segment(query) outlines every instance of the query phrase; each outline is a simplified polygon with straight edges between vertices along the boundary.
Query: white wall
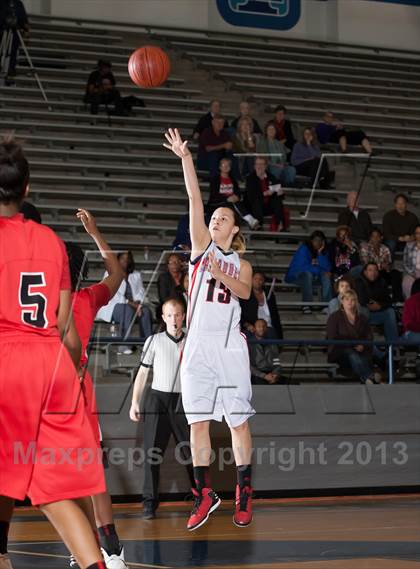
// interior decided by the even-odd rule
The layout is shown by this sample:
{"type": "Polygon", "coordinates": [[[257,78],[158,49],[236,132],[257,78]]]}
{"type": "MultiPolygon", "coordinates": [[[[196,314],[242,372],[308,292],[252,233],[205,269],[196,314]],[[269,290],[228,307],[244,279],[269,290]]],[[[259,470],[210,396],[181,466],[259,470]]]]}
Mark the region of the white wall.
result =
{"type": "Polygon", "coordinates": [[[420,7],[367,0],[329,0],[322,2],[315,0],[302,0],[302,10],[301,19],[292,30],[281,32],[232,26],[223,20],[217,11],[216,0],[24,0],[29,12],[88,19],[107,20],[114,23],[133,23],[228,32],[232,33],[253,34],[347,43],[359,45],[385,47],[399,49],[420,50],[420,7]]]}
{"type": "Polygon", "coordinates": [[[338,2],[338,17],[339,41],[343,43],[356,43],[366,45],[376,45],[390,48],[414,50],[420,50],[420,7],[382,2],[360,0],[342,1],[338,2]]]}

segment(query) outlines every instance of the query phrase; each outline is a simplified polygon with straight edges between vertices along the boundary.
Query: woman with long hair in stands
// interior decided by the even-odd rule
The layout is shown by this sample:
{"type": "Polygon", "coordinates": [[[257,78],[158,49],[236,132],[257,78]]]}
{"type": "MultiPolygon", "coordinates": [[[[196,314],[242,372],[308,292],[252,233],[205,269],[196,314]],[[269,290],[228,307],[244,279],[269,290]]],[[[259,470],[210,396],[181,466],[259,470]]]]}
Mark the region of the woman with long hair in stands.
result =
{"type": "Polygon", "coordinates": [[[222,421],[223,415],[230,428],[233,451],[237,469],[236,500],[233,521],[239,527],[248,526],[252,520],[251,495],[251,463],[252,443],[248,420],[255,412],[251,405],[251,387],[249,357],[246,339],[240,332],[240,298],[249,299],[252,286],[252,266],[240,256],[245,252],[245,244],[234,211],[227,207],[220,207],[214,211],[208,228],[204,221],[204,207],[191,153],[177,130],[170,129],[166,134],[167,143],[163,145],[181,158],[190,207],[190,229],[192,244],[191,258],[189,266],[190,277],[188,315],[188,330],[182,359],[181,382],[183,406],[191,429],[191,446],[196,487],[193,491],[195,501],[187,526],[188,530],[195,530],[206,522],[210,514],[219,506],[221,501],[211,486],[209,472],[211,445],[209,430],[211,420],[222,421]]]}

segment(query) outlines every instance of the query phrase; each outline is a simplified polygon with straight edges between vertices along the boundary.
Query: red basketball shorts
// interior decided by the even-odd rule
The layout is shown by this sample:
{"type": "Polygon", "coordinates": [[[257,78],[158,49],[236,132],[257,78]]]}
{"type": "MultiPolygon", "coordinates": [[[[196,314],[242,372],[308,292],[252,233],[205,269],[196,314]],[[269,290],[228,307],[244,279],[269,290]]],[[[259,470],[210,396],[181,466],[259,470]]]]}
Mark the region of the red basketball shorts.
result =
{"type": "Polygon", "coordinates": [[[100,450],[85,407],[85,401],[76,372],[67,351],[58,338],[42,339],[18,336],[0,342],[0,495],[22,500],[26,495],[36,505],[98,494],[106,491],[100,450]]]}

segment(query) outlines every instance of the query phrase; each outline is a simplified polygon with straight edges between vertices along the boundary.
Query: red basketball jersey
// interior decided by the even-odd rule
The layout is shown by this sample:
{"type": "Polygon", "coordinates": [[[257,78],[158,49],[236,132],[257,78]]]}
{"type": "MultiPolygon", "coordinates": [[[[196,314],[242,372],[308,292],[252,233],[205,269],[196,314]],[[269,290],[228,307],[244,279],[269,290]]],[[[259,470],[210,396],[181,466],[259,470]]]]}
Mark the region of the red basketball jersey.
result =
{"type": "Polygon", "coordinates": [[[82,343],[82,352],[81,365],[87,364],[87,356],[86,351],[95,317],[99,309],[110,301],[110,291],[106,284],[100,283],[83,289],[73,294],[73,316],[76,328],[82,343]]]}
{"type": "Polygon", "coordinates": [[[60,290],[71,290],[67,253],[63,243],[55,233],[49,228],[29,220],[25,220],[20,213],[12,217],[0,217],[0,335],[3,339],[6,336],[28,334],[43,336],[58,336],[57,313],[59,305],[60,290]]]}

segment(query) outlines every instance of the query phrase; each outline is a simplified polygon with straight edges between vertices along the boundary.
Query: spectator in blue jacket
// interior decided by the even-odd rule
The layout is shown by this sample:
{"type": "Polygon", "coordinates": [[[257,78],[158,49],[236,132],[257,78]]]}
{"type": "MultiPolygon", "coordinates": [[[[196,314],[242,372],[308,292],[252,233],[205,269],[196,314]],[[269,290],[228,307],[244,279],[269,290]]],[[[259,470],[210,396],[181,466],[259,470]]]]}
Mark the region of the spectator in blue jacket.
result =
{"type": "MultiPolygon", "coordinates": [[[[312,128],[308,127],[303,130],[302,142],[298,142],[294,145],[291,157],[291,163],[295,168],[298,175],[310,177],[312,185],[314,183],[319,166],[321,157],[321,151],[319,146],[316,142],[312,128]]],[[[318,181],[320,189],[329,189],[335,173],[329,171],[329,166],[327,160],[323,159],[322,165],[318,181]]]]}
{"type": "MultiPolygon", "coordinates": [[[[331,265],[328,253],[326,247],[326,238],[322,231],[316,230],[310,236],[308,240],[299,246],[292,259],[285,277],[285,282],[296,284],[300,286],[302,290],[302,299],[304,303],[313,301],[313,285],[318,282],[321,286],[321,294],[322,302],[329,302],[332,297],[331,274],[331,265]]],[[[310,306],[304,306],[302,310],[304,314],[309,314],[312,312],[310,306]]]]}
{"type": "Polygon", "coordinates": [[[323,122],[318,123],[316,127],[316,132],[318,139],[321,144],[334,143],[338,143],[342,152],[345,153],[347,150],[347,144],[356,146],[361,145],[368,154],[372,154],[372,147],[364,131],[360,130],[347,130],[342,123],[336,120],[332,112],[328,111],[323,115],[323,122]]]}

